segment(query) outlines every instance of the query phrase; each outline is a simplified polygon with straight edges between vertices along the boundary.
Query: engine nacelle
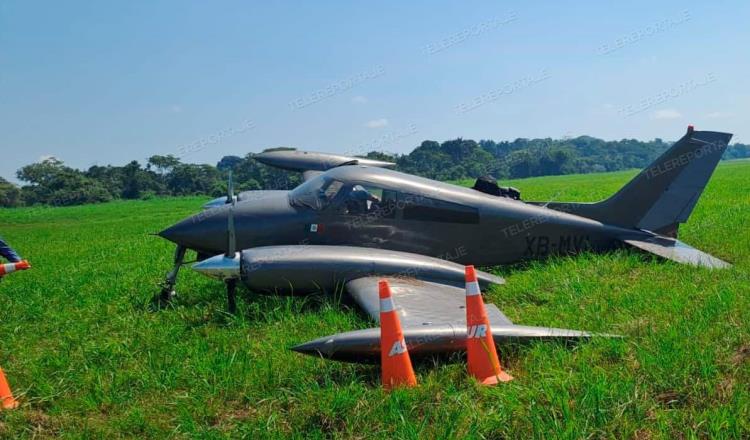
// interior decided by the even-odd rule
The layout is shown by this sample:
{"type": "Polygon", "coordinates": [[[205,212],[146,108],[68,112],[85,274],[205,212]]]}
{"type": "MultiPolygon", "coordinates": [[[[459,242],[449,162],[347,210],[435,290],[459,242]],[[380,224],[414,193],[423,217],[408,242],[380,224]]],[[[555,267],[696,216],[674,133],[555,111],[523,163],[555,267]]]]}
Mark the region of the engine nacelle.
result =
{"type": "MultiPolygon", "coordinates": [[[[332,291],[347,281],[366,276],[398,276],[408,278],[416,278],[460,286],[464,286],[464,266],[459,264],[441,259],[409,253],[379,249],[344,246],[291,245],[250,248],[241,252],[240,267],[241,279],[251,290],[264,292],[283,293],[309,293],[323,290],[332,291]]],[[[490,284],[501,284],[505,280],[491,274],[479,271],[478,276],[480,282],[485,288],[490,284]]]]}

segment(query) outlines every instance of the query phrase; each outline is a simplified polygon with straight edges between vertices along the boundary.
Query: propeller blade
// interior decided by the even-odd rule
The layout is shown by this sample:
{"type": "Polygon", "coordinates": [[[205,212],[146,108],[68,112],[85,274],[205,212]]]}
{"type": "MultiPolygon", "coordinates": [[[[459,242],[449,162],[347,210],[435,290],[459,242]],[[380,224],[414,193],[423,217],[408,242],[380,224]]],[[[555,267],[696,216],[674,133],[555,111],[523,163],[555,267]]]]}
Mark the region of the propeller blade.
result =
{"type": "Polygon", "coordinates": [[[234,257],[236,250],[236,237],[234,217],[235,202],[232,172],[230,169],[229,174],[228,190],[227,199],[227,203],[230,204],[227,218],[228,222],[227,241],[228,239],[226,257],[234,257]]]}
{"type": "Polygon", "coordinates": [[[232,170],[229,170],[228,177],[227,198],[226,203],[234,203],[235,199],[234,194],[233,177],[233,173],[232,170]]]}
{"type": "Polygon", "coordinates": [[[236,238],[235,234],[234,211],[234,203],[229,207],[228,216],[228,236],[227,257],[233,257],[236,252],[236,238]]]}

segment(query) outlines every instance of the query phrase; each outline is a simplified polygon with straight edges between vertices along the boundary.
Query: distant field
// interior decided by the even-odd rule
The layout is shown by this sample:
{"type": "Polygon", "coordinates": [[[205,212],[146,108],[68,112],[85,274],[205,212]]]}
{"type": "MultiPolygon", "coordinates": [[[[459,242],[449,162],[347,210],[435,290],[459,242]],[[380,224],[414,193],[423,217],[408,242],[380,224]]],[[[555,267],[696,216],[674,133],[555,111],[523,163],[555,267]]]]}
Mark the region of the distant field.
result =
{"type": "MultiPolygon", "coordinates": [[[[681,236],[685,242],[735,264],[731,270],[711,271],[666,262],[630,251],[562,258],[494,271],[507,278],[507,284],[488,293],[488,298],[519,324],[554,326],[623,334],[624,340],[598,340],[573,347],[542,343],[501,348],[502,361],[517,380],[494,388],[477,387],[468,377],[460,359],[422,362],[416,367],[420,387],[387,394],[380,389],[378,368],[325,361],[289,352],[288,347],[320,336],[371,325],[360,312],[327,295],[300,298],[258,296],[244,290],[237,318],[226,315],[223,285],[184,269],[178,285],[179,299],[173,309],[149,312],[149,302],[170,265],[174,246],[151,234],[198,210],[204,198],[163,199],[66,208],[0,209],[0,233],[33,262],[33,270],[8,276],[0,284],[0,362],[23,406],[13,412],[0,412],[0,437],[64,437],[207,438],[237,437],[360,438],[527,437],[598,438],[750,437],[750,161],[722,162],[681,236]]],[[[535,178],[511,182],[527,200],[594,201],[610,195],[636,173],[632,172],[535,178]]]]}

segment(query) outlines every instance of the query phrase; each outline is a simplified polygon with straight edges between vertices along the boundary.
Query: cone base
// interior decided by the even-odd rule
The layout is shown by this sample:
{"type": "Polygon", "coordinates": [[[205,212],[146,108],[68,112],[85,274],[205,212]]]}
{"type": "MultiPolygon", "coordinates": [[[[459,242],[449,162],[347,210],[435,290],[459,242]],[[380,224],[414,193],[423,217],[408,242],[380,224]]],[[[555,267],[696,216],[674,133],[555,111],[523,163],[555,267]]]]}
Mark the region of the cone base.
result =
{"type": "Polygon", "coordinates": [[[19,405],[18,401],[12,398],[6,398],[6,399],[2,401],[2,403],[1,407],[3,410],[16,409],[19,405]]]}
{"type": "Polygon", "coordinates": [[[397,388],[412,388],[417,386],[416,378],[404,378],[402,379],[396,379],[388,380],[383,378],[382,383],[383,388],[387,391],[397,388]]]}
{"type": "Polygon", "coordinates": [[[504,371],[502,371],[497,375],[493,375],[488,377],[484,379],[479,379],[479,381],[482,385],[489,386],[496,385],[501,382],[508,382],[514,379],[513,377],[504,371]]]}

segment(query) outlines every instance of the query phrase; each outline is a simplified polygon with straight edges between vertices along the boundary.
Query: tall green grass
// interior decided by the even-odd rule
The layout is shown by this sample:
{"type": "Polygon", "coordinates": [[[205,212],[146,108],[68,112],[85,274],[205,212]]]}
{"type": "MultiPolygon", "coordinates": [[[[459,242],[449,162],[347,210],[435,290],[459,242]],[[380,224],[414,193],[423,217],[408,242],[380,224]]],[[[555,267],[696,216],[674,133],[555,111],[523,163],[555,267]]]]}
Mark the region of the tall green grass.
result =
{"type": "MultiPolygon", "coordinates": [[[[288,347],[324,335],[371,325],[345,301],[323,295],[301,298],[260,296],[244,291],[237,317],[226,315],[223,285],[186,270],[180,276],[176,306],[159,312],[150,312],[149,303],[171,262],[173,246],[151,234],[198,210],[204,199],[188,198],[117,202],[97,206],[0,210],[0,233],[33,262],[33,270],[8,276],[0,284],[0,362],[23,406],[17,411],[0,412],[0,437],[260,438],[265,437],[336,438],[529,438],[631,437],[635,438],[713,437],[742,438],[750,435],[750,162],[730,162],[721,164],[680,237],[688,243],[735,264],[730,270],[712,271],[675,264],[630,251],[560,258],[509,268],[495,268],[495,272],[507,278],[507,284],[487,293],[515,322],[624,334],[623,340],[601,339],[571,347],[546,343],[501,347],[501,358],[516,380],[494,388],[481,388],[468,378],[460,358],[418,362],[419,388],[386,394],[380,389],[378,367],[336,363],[295,354],[288,347]]],[[[537,178],[514,182],[528,200],[595,201],[615,192],[634,172],[537,178]]]]}

